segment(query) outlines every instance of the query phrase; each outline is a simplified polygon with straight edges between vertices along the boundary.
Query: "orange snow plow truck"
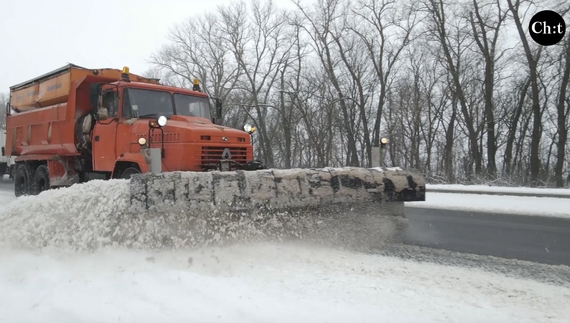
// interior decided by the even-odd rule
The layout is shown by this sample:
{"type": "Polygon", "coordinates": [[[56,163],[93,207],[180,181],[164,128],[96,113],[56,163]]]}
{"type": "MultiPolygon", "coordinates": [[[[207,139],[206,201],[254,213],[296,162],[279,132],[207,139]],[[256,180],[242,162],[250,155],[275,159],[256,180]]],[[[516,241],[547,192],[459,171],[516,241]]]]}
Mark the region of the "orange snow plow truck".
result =
{"type": "Polygon", "coordinates": [[[217,125],[221,115],[221,102],[216,103],[216,115],[211,117],[211,102],[196,83],[192,91],[160,85],[158,81],[129,73],[129,69],[87,69],[71,64],[59,69],[11,88],[11,98],[6,120],[7,124],[6,155],[17,156],[14,178],[16,196],[27,194],[36,194],[51,187],[66,186],[94,179],[129,178],[134,174],[148,172],[150,163],[144,152],[145,147],[155,146],[161,148],[162,166],[163,171],[201,171],[218,168],[226,147],[232,158],[226,169],[257,169],[264,166],[253,160],[249,133],[217,125]]]}
{"type": "Polygon", "coordinates": [[[196,210],[212,206],[229,211],[296,210],[319,209],[328,208],[334,213],[346,207],[350,210],[369,204],[377,214],[390,209],[390,215],[403,216],[403,201],[425,201],[425,181],[420,174],[399,168],[378,168],[269,169],[260,161],[254,159],[251,136],[256,129],[246,124],[243,131],[222,126],[222,101],[208,97],[202,90],[197,79],[192,90],[161,85],[159,81],[130,73],[128,69],[90,69],[70,64],[59,69],[11,87],[10,100],[6,109],[6,144],[2,155],[16,157],[13,177],[16,196],[38,194],[45,190],[94,180],[129,179],[132,211],[138,214],[142,212],[198,212],[201,218],[210,213],[196,210]]]}

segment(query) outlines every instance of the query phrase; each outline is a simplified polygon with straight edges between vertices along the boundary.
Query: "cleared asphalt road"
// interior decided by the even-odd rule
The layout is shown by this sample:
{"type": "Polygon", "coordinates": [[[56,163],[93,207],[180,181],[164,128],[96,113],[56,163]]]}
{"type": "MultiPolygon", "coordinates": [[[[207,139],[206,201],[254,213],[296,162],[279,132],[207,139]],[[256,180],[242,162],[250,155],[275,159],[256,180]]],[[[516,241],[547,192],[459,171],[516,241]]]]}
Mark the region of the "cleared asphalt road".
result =
{"type": "Polygon", "coordinates": [[[405,244],[460,252],[537,262],[546,264],[563,265],[570,265],[570,219],[544,217],[538,216],[523,216],[437,209],[405,208],[410,223],[405,236],[405,244]]]}
{"type": "MultiPolygon", "coordinates": [[[[438,209],[406,208],[406,213],[409,220],[409,225],[405,235],[405,243],[409,245],[496,257],[531,261],[545,264],[564,265],[570,265],[570,219],[495,214],[465,211],[457,211],[438,209]]],[[[13,182],[8,179],[0,179],[0,191],[13,192],[13,182]]]]}

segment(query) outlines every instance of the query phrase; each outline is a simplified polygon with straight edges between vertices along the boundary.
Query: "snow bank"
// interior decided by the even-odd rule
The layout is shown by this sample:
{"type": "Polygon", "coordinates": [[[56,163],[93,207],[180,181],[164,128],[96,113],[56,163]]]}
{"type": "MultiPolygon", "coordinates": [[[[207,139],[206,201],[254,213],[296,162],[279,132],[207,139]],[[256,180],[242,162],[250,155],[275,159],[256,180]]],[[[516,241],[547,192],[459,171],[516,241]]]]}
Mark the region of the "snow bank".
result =
{"type": "Polygon", "coordinates": [[[470,211],[496,213],[507,214],[537,216],[559,217],[570,218],[570,199],[530,197],[483,195],[469,194],[437,193],[428,191],[426,194],[426,201],[422,202],[405,202],[406,207],[426,208],[470,211]]]}
{"type": "Polygon", "coordinates": [[[103,181],[99,180],[43,192],[37,196],[27,196],[12,200],[0,214],[0,246],[36,249],[55,248],[74,251],[93,250],[107,246],[119,246],[144,250],[190,247],[204,245],[222,245],[241,242],[262,241],[279,241],[299,238],[361,248],[377,245],[396,238],[400,230],[405,224],[405,218],[392,216],[403,213],[403,203],[393,203],[388,207],[379,208],[376,204],[363,203],[349,206],[328,204],[317,207],[269,212],[264,210],[234,211],[220,210],[212,204],[203,204],[197,209],[172,205],[159,211],[152,210],[133,213],[131,207],[131,186],[129,180],[117,180],[103,181]],[[381,214],[389,215],[382,219],[381,214]]]}
{"type": "Polygon", "coordinates": [[[45,191],[36,196],[23,196],[13,200],[0,212],[0,245],[6,245],[26,247],[65,246],[71,246],[81,249],[87,249],[106,241],[116,226],[116,218],[128,208],[129,196],[129,185],[127,180],[116,180],[108,181],[96,180],[83,184],[79,184],[69,187],[45,191]]]}
{"type": "Polygon", "coordinates": [[[104,250],[91,255],[33,254],[0,250],[0,313],[7,322],[214,322],[444,322],[566,322],[570,314],[570,290],[566,287],[551,285],[463,268],[419,263],[387,257],[290,244],[257,244],[155,253],[115,250],[104,250]]]}

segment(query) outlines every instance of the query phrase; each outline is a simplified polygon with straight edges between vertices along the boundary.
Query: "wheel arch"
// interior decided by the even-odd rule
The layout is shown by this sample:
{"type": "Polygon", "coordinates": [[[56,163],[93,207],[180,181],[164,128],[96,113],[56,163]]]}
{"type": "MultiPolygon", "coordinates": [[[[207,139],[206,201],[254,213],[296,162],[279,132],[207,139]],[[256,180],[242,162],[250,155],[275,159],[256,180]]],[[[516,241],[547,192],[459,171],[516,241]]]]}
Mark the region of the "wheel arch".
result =
{"type": "Polygon", "coordinates": [[[142,173],[148,172],[148,166],[144,160],[143,156],[140,154],[128,153],[130,154],[125,154],[120,157],[116,160],[114,168],[110,178],[119,178],[124,170],[130,167],[134,167],[138,169],[142,173]]]}

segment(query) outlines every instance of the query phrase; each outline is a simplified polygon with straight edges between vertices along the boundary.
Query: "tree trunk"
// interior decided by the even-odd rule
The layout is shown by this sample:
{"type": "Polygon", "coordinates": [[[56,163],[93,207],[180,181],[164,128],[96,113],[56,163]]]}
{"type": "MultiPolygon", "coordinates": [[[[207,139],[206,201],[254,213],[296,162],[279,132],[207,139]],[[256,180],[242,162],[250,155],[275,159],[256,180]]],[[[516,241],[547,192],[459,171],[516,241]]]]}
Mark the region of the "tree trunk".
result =
{"type": "Polygon", "coordinates": [[[542,132],[541,127],[542,116],[540,104],[540,93],[537,67],[541,52],[543,47],[540,47],[535,57],[533,55],[526,36],[523,27],[518,11],[519,2],[517,0],[517,8],[512,4],[512,0],[508,0],[508,4],[513,14],[514,20],[522,43],[524,48],[530,74],[532,97],[533,125],[531,144],[530,169],[531,171],[530,185],[535,188],[538,184],[538,178],[541,166],[539,152],[541,136],[542,132]]]}
{"type": "Polygon", "coordinates": [[[565,158],[566,146],[568,135],[568,117],[570,106],[567,110],[565,106],[566,95],[570,76],[570,33],[568,33],[568,38],[564,47],[565,53],[565,63],[564,70],[561,82],[559,96],[557,106],[557,121],[559,134],[558,138],[557,153],[557,161],[555,167],[556,187],[564,187],[563,169],[565,158]]]}

